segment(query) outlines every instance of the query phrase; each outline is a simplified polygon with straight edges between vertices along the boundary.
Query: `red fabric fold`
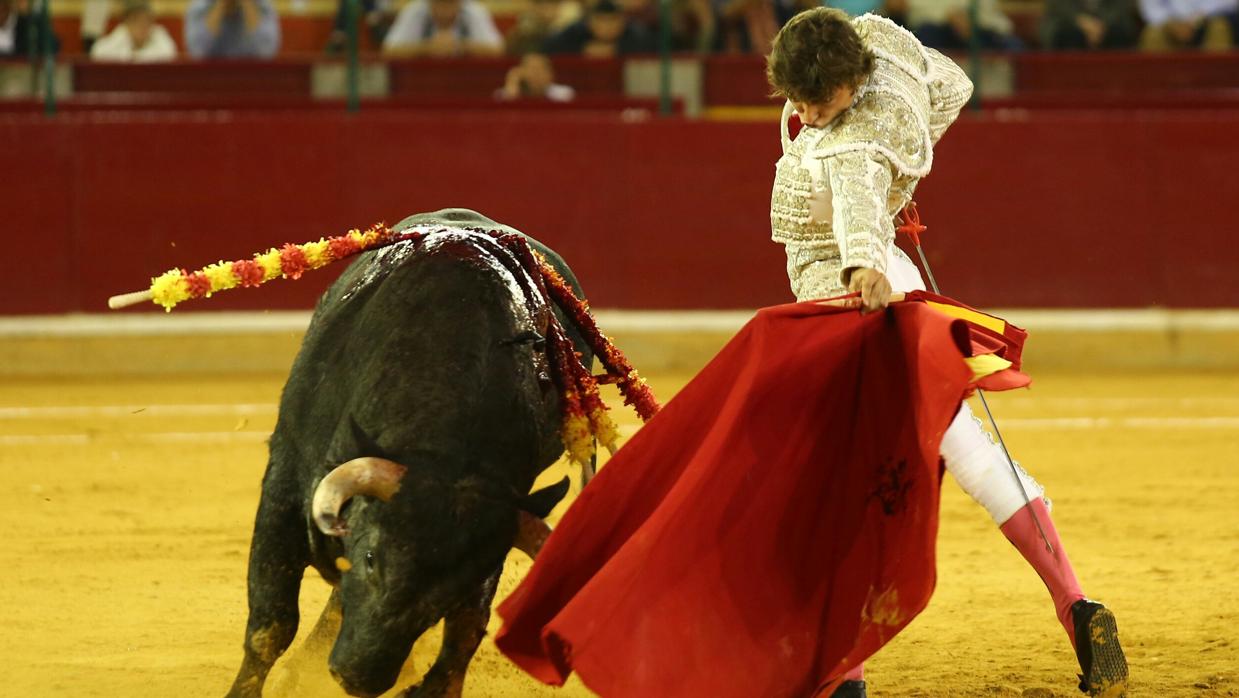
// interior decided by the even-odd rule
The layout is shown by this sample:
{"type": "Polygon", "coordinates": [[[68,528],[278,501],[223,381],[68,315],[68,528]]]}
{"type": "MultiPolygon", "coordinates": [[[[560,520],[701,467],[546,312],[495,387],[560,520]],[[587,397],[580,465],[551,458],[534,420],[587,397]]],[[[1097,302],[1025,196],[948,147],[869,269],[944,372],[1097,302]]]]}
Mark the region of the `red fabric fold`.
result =
{"type": "Polygon", "coordinates": [[[504,622],[495,642],[516,664],[543,682],[560,685],[574,669],[586,685],[603,696],[768,697],[829,694],[845,673],[883,646],[926,606],[935,582],[934,557],[940,476],[938,445],[972,380],[952,331],[957,321],[914,301],[869,315],[805,302],[761,310],[702,372],[612,458],[563,517],[522,584],[497,609],[504,622]]]}

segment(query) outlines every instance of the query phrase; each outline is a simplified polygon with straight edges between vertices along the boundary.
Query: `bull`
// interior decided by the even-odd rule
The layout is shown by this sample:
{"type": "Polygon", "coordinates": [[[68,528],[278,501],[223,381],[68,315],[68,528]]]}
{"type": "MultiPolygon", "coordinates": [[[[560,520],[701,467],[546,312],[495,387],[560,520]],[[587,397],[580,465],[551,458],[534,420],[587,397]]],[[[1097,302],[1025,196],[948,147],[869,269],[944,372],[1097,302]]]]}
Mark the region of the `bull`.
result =
{"type": "MultiPolygon", "coordinates": [[[[515,546],[533,555],[549,530],[541,520],[566,493],[568,480],[530,494],[535,478],[561,456],[559,396],[549,372],[545,337],[551,309],[531,310],[514,275],[495,260],[496,251],[472,243],[468,235],[440,234],[419,245],[402,243],[363,254],[320,298],[282,394],[254,528],[248,567],[248,615],[242,664],[228,697],[258,698],[270,669],[294,639],[298,625],[298,594],[305,569],[312,565],[334,589],[319,626],[329,626],[333,614],[340,626],[328,659],[331,673],[350,695],[376,696],[393,687],[416,639],[442,619],[446,622],[441,652],[421,682],[403,696],[460,696],[466,669],[483,636],[506,553],[515,546]]],[[[409,217],[393,228],[398,231],[418,226],[474,227],[520,234],[472,211],[454,209],[409,217]]],[[[579,293],[579,285],[560,257],[538,242],[525,238],[579,293]]],[[[567,321],[562,323],[588,367],[592,360],[586,344],[567,321]]]]}

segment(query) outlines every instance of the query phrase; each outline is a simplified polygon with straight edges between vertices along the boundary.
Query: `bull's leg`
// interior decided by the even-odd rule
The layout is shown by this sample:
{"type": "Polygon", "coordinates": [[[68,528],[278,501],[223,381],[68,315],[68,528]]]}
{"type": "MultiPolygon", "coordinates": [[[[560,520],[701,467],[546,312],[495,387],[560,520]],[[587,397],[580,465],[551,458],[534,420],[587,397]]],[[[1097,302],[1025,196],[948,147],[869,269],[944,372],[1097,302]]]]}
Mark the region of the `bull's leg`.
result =
{"type": "Polygon", "coordinates": [[[446,616],[442,646],[435,662],[425,676],[421,684],[410,688],[401,694],[402,698],[461,698],[466,671],[471,660],[486,633],[486,627],[490,617],[491,605],[497,586],[502,566],[476,590],[472,598],[455,611],[446,616]]]}
{"type": "Polygon", "coordinates": [[[294,639],[299,622],[298,597],[301,582],[309,557],[305,518],[300,509],[300,502],[294,487],[280,487],[269,470],[258,510],[249,559],[248,584],[249,613],[244,646],[244,660],[227,698],[260,698],[265,680],[273,665],[294,639]]]}
{"type": "Polygon", "coordinates": [[[329,651],[338,636],[342,621],[342,607],[339,588],[333,587],[331,594],[318,621],[304,641],[305,646],[316,651],[324,647],[329,651]]]}
{"type": "Polygon", "coordinates": [[[287,696],[297,696],[313,692],[321,693],[334,692],[337,687],[327,670],[329,655],[338,636],[342,620],[342,607],[338,588],[334,588],[317,622],[298,649],[285,654],[281,668],[272,671],[266,682],[268,695],[287,696]]]}

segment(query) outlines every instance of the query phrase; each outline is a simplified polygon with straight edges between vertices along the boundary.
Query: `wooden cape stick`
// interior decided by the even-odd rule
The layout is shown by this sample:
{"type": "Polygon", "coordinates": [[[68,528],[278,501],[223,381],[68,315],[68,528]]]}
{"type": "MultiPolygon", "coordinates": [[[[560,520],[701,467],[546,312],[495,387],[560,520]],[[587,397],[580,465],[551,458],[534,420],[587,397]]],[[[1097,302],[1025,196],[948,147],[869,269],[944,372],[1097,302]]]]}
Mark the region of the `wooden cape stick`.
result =
{"type": "MultiPolygon", "coordinates": [[[[826,306],[837,307],[852,307],[852,304],[858,301],[859,297],[859,293],[854,293],[839,297],[816,301],[812,301],[813,303],[826,306]]],[[[893,303],[905,301],[905,294],[901,292],[895,292],[890,295],[888,303],[893,303]]]]}
{"type": "MultiPolygon", "coordinates": [[[[152,294],[150,290],[144,290],[110,296],[107,306],[111,309],[119,309],[135,305],[152,300],[152,294]]],[[[852,299],[848,298],[835,299],[816,301],[818,304],[841,307],[846,307],[852,299]]],[[[904,293],[893,293],[890,297],[890,302],[899,302],[904,300],[904,293]]]]}
{"type": "Polygon", "coordinates": [[[142,291],[138,291],[111,296],[108,300],[108,307],[111,309],[120,309],[126,307],[153,300],[152,292],[148,289],[142,291]]]}

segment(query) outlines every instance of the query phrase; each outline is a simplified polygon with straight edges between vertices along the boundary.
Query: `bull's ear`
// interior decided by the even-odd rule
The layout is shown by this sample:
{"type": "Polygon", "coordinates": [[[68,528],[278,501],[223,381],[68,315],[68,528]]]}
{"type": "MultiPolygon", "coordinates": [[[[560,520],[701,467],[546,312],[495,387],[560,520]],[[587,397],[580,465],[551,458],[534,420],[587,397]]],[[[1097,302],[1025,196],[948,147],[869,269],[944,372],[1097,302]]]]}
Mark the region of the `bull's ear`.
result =
{"type": "Polygon", "coordinates": [[[351,413],[348,418],[350,431],[354,445],[362,455],[388,459],[393,459],[391,454],[382,449],[374,438],[361,427],[351,413]]]}
{"type": "Polygon", "coordinates": [[[518,508],[541,518],[548,516],[553,508],[562,500],[568,491],[570,483],[569,478],[566,476],[558,482],[523,496],[518,503],[518,508]]]}
{"type": "Polygon", "coordinates": [[[347,418],[347,425],[342,425],[337,429],[327,456],[327,463],[332,466],[360,457],[372,457],[390,460],[397,460],[393,454],[387,452],[379,446],[377,442],[356,420],[351,413],[347,418]]]}

